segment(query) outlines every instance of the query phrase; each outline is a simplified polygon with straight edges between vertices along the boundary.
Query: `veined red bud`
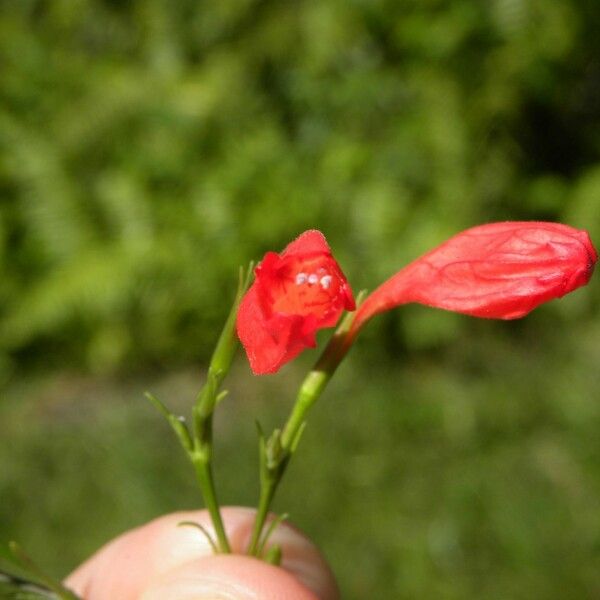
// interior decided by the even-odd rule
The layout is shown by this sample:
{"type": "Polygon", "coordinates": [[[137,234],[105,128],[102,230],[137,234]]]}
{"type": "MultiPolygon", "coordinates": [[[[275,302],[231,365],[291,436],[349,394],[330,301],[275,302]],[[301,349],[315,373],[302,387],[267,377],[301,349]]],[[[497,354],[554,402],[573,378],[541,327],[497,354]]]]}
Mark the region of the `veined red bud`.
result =
{"type": "Polygon", "coordinates": [[[315,230],[310,230],[303,233],[280,254],[268,252],[255,270],[256,279],[242,300],[237,316],[237,332],[247,354],[252,370],[255,374],[274,373],[284,364],[296,357],[303,349],[316,346],[316,331],[336,324],[343,310],[355,310],[355,305],[351,289],[338,264],[333,257],[323,234],[315,230]]]}
{"type": "Polygon", "coordinates": [[[598,256],[587,232],[562,224],[543,222],[500,222],[475,227],[460,233],[408,265],[374,291],[358,309],[353,326],[354,333],[372,316],[400,305],[413,302],[483,318],[513,319],[522,317],[543,302],[562,296],[589,282],[598,256]]]}

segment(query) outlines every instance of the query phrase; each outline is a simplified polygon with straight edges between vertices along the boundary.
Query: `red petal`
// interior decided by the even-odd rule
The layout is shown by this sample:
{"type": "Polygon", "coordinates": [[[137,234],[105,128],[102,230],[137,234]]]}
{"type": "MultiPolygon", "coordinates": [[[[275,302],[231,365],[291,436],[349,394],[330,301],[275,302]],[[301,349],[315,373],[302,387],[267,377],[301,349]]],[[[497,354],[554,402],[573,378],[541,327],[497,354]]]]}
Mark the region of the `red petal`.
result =
{"type": "Polygon", "coordinates": [[[312,341],[303,330],[303,319],[297,316],[277,315],[267,321],[261,308],[257,292],[257,286],[255,282],[250,288],[240,304],[236,325],[238,336],[246,351],[252,371],[258,375],[276,372],[281,366],[296,356],[314,340],[314,333],[312,341]]]}
{"type": "Polygon", "coordinates": [[[464,231],[405,267],[371,294],[358,310],[353,327],[355,332],[373,315],[405,303],[414,302],[479,317],[509,319],[522,317],[543,302],[562,296],[587,283],[592,274],[597,255],[587,233],[562,224],[538,222],[505,222],[483,225],[464,231]]]}
{"type": "Polygon", "coordinates": [[[281,257],[288,257],[298,255],[304,256],[309,254],[318,253],[325,253],[330,254],[331,252],[330,248],[323,234],[317,230],[307,230],[290,243],[281,254],[281,257]]]}

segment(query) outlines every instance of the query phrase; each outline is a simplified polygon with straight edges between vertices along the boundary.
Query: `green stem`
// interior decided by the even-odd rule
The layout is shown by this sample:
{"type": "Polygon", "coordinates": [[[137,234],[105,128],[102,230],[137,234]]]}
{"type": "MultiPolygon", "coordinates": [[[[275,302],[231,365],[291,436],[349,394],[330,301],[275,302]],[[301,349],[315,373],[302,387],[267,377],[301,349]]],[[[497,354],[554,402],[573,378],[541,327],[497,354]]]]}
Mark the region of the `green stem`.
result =
{"type": "Polygon", "coordinates": [[[209,513],[217,539],[218,550],[223,553],[230,553],[231,550],[224,526],[218,502],[212,469],[212,447],[213,413],[218,391],[218,380],[209,367],[208,378],[203,390],[199,395],[197,403],[193,409],[193,449],[188,453],[194,467],[201,492],[204,500],[205,506],[209,513]]]}
{"type": "MultiPolygon", "coordinates": [[[[300,440],[305,425],[307,413],[320,396],[343,358],[349,350],[352,340],[349,333],[355,313],[347,313],[319,359],[302,384],[292,411],[281,432],[275,432],[267,444],[261,439],[261,488],[257,512],[247,553],[255,556],[261,535],[275,493],[300,440]]],[[[358,299],[358,303],[363,296],[361,292],[358,299]]]]}
{"type": "Polygon", "coordinates": [[[333,374],[335,367],[330,371],[319,369],[318,363],[314,369],[306,377],[300,389],[291,413],[283,429],[281,436],[281,446],[284,451],[290,451],[294,443],[306,420],[307,413],[317,400],[333,374]]]}
{"type": "Polygon", "coordinates": [[[296,402],[281,434],[281,446],[284,452],[293,453],[298,441],[298,437],[301,433],[308,412],[318,399],[335,372],[341,361],[345,356],[350,347],[347,338],[355,313],[348,313],[342,321],[315,365],[306,377],[299,390],[296,402]]]}
{"type": "Polygon", "coordinates": [[[215,407],[220,397],[220,387],[231,366],[232,361],[239,345],[235,330],[236,319],[239,305],[250,283],[253,272],[252,262],[245,273],[240,268],[237,292],[233,304],[210,361],[206,383],[197,398],[193,410],[193,449],[188,453],[195,469],[198,482],[217,537],[219,550],[224,553],[231,553],[231,548],[225,530],[217,498],[212,469],[212,447],[213,415],[215,407]]]}
{"type": "Polygon", "coordinates": [[[211,464],[205,455],[196,453],[194,454],[189,454],[194,466],[197,478],[205,504],[211,518],[217,539],[219,551],[223,553],[231,553],[231,549],[229,543],[225,530],[216,494],[211,464]]]}
{"type": "Polygon", "coordinates": [[[261,486],[260,494],[257,512],[247,553],[252,556],[256,556],[259,548],[260,538],[264,524],[268,515],[269,509],[281,478],[269,478],[270,479],[261,486]]]}
{"type": "Polygon", "coordinates": [[[147,393],[146,396],[164,416],[171,425],[188,457],[193,465],[206,508],[209,513],[217,539],[218,550],[223,553],[231,553],[231,548],[225,530],[217,498],[212,469],[213,412],[218,402],[226,395],[227,391],[220,391],[220,387],[231,366],[232,361],[239,345],[235,330],[237,311],[244,294],[249,287],[253,271],[252,262],[246,272],[240,268],[238,287],[234,302],[220,336],[209,365],[206,382],[200,391],[192,408],[192,430],[185,424],[185,420],[171,413],[163,403],[151,394],[147,393]]]}

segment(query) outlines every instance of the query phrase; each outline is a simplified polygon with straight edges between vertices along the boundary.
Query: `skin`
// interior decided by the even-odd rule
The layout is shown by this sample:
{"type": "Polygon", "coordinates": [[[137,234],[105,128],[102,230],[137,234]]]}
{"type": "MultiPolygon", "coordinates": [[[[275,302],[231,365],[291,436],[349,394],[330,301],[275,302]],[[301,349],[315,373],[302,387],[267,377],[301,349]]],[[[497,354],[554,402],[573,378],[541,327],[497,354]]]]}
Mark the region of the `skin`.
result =
{"type": "Polygon", "coordinates": [[[182,521],[192,521],[200,523],[212,534],[209,516],[205,511],[180,512],[164,516],[123,534],[105,545],[66,579],[65,584],[86,600],[214,600],[339,600],[339,593],[331,571],[316,546],[295,528],[286,523],[279,526],[271,538],[271,543],[280,545],[283,553],[282,567],[275,567],[257,559],[241,554],[248,543],[255,513],[252,509],[237,507],[224,507],[222,513],[226,530],[235,555],[214,555],[205,536],[195,528],[177,525],[182,521]]]}

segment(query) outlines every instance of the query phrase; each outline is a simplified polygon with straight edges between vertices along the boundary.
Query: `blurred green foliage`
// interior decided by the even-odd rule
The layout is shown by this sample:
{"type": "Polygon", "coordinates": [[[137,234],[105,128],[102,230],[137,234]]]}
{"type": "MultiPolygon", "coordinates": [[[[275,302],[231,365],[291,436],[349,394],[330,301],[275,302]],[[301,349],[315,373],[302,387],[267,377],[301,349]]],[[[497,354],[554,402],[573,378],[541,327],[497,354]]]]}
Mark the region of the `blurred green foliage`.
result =
{"type": "Polygon", "coordinates": [[[278,249],[303,229],[316,226],[327,234],[356,287],[372,287],[405,262],[464,227],[490,220],[530,218],[559,219],[590,228],[600,239],[600,115],[598,110],[600,10],[571,0],[335,1],[278,2],[266,0],[203,2],[198,0],[115,2],[95,0],[4,0],[0,2],[0,348],[5,378],[14,364],[73,364],[96,372],[206,358],[225,309],[221,298],[232,290],[237,266],[269,249],[278,249]]]}
{"type": "MultiPolygon", "coordinates": [[[[0,0],[0,386],[7,390],[0,400],[0,535],[18,537],[33,554],[46,552],[49,565],[64,572],[109,536],[161,512],[196,503],[184,464],[174,466],[177,447],[165,447],[163,426],[139,400],[143,386],[126,374],[178,369],[207,360],[233,294],[238,265],[284,245],[304,228],[317,227],[327,236],[355,289],[372,288],[414,257],[463,228],[486,221],[506,219],[555,219],[586,228],[600,242],[600,4],[575,0],[85,0],[0,0]],[[56,371],[125,378],[128,384],[76,383],[56,371]],[[35,372],[37,383],[23,384],[35,372]]],[[[522,323],[494,324],[412,306],[380,318],[370,327],[314,419],[280,503],[326,549],[348,598],[596,598],[600,596],[600,471],[598,377],[600,287],[594,282],[589,289],[541,309],[522,323]]],[[[226,502],[252,504],[255,472],[246,459],[255,441],[249,424],[259,412],[278,425],[288,405],[243,400],[243,395],[282,396],[300,379],[296,370],[248,386],[248,372],[240,367],[229,421],[222,421],[221,472],[239,474],[239,480],[224,480],[226,502]]],[[[193,382],[181,386],[190,397],[193,382]]]]}

